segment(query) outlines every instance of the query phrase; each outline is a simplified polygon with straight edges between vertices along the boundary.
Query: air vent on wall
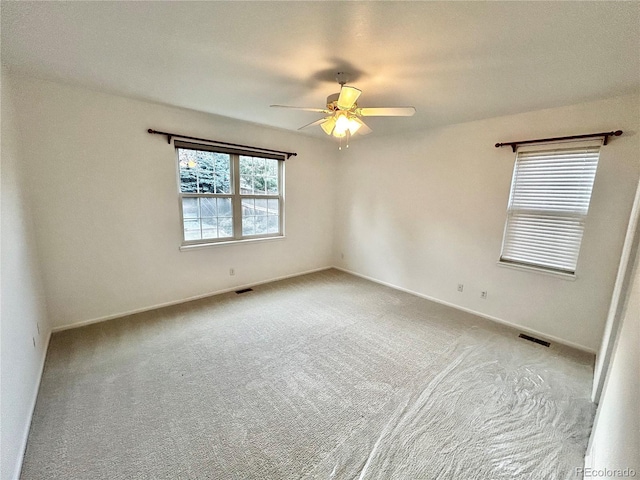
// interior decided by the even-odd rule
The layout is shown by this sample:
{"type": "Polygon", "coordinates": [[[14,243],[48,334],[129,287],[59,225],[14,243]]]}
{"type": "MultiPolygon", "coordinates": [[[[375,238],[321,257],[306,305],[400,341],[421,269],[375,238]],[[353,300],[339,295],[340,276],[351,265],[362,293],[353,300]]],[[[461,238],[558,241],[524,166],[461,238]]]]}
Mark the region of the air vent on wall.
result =
{"type": "Polygon", "coordinates": [[[522,338],[529,341],[548,347],[550,346],[550,342],[545,341],[522,333],[519,336],[519,338],[522,338]]]}

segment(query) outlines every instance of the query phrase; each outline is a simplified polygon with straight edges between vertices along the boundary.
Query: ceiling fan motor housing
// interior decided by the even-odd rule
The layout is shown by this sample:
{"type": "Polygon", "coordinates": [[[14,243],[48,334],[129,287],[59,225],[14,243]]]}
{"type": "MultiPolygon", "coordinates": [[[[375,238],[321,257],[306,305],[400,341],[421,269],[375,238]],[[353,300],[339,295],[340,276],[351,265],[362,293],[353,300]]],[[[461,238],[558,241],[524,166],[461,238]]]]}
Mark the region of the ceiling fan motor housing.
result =
{"type": "Polygon", "coordinates": [[[327,108],[331,110],[336,110],[337,108],[337,102],[339,97],[339,93],[334,93],[336,94],[332,94],[327,97],[327,108]]]}
{"type": "Polygon", "coordinates": [[[349,79],[349,74],[345,72],[337,72],[335,78],[336,80],[341,86],[347,83],[349,79]]]}

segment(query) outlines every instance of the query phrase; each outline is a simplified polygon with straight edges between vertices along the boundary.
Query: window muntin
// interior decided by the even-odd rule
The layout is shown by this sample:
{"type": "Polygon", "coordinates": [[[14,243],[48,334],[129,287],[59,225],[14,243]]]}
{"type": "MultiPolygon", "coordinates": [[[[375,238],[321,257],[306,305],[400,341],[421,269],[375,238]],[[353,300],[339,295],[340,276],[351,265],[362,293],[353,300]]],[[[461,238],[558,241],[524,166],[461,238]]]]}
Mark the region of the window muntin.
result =
{"type": "Polygon", "coordinates": [[[175,141],[178,160],[180,205],[182,217],[183,245],[202,244],[258,238],[283,236],[283,160],[279,157],[265,154],[228,150],[207,145],[189,144],[175,141]]]}
{"type": "Polygon", "coordinates": [[[501,255],[501,263],[533,267],[574,276],[577,263],[599,157],[599,146],[547,150],[518,151],[515,164],[501,255]]]}

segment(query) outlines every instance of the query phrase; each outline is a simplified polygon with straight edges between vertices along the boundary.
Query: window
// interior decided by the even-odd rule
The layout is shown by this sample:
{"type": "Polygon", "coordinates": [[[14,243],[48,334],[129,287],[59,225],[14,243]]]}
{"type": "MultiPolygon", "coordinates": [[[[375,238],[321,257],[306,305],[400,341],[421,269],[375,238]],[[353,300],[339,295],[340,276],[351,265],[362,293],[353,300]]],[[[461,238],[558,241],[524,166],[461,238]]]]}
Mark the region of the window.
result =
{"type": "Polygon", "coordinates": [[[283,157],[269,154],[248,152],[205,145],[199,145],[175,141],[179,174],[179,190],[183,235],[183,245],[205,244],[240,240],[283,236],[283,172],[284,166],[283,157]]]}
{"type": "Polygon", "coordinates": [[[507,264],[513,264],[540,268],[548,271],[574,275],[575,271],[599,157],[599,146],[531,151],[517,151],[500,262],[507,264]]]}

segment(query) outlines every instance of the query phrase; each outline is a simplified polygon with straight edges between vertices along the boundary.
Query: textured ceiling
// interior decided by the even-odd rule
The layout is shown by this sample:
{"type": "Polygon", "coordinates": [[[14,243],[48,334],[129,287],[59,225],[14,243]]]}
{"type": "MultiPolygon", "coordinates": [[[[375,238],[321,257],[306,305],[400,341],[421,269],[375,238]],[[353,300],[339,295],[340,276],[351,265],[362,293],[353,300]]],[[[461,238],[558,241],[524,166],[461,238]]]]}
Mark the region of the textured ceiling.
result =
{"type": "MultiPolygon", "coordinates": [[[[640,2],[188,2],[2,2],[2,61],[11,71],[293,130],[320,117],[315,113],[270,109],[270,104],[324,107],[326,96],[338,90],[334,72],[344,69],[352,74],[350,84],[363,90],[359,106],[416,106],[417,112],[413,118],[368,118],[375,135],[413,130],[574,103],[638,91],[640,83],[640,2]]],[[[306,133],[322,136],[319,126],[306,133]]]]}

